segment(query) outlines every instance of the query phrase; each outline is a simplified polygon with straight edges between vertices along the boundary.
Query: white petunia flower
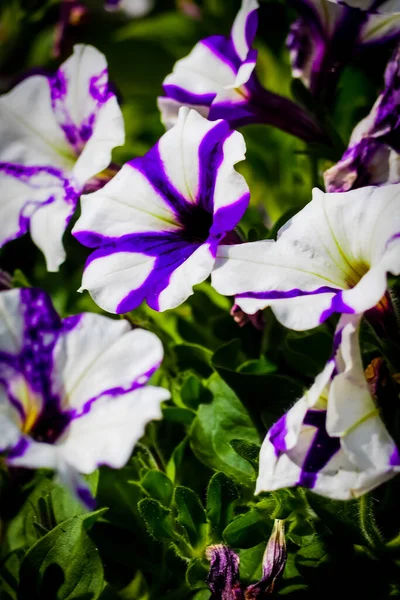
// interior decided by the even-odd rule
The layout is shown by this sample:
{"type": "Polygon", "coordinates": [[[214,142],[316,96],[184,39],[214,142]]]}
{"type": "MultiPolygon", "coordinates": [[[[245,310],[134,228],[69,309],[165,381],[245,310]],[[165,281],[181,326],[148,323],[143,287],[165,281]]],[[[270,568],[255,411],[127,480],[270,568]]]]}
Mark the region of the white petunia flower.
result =
{"type": "Polygon", "coordinates": [[[212,278],[213,288],[225,295],[236,295],[236,302],[245,313],[252,314],[270,305],[280,323],[293,330],[306,330],[317,326],[334,313],[361,314],[377,306],[385,295],[387,287],[387,274],[400,275],[400,184],[382,187],[368,187],[341,193],[326,194],[317,189],[313,190],[313,200],[280,230],[276,241],[268,240],[231,246],[220,246],[212,278]]]}
{"type": "Polygon", "coordinates": [[[145,385],[162,360],[163,352],[161,342],[154,334],[140,329],[132,330],[126,321],[117,321],[95,314],[88,313],[61,319],[55,311],[48,296],[41,290],[31,288],[6,291],[0,294],[0,449],[10,466],[32,468],[48,467],[58,471],[61,477],[84,503],[91,504],[91,499],[79,473],[87,474],[104,464],[120,469],[127,461],[135,444],[143,434],[146,424],[153,419],[161,418],[160,403],[170,397],[169,392],[162,388],[145,385]]]}
{"type": "Polygon", "coordinates": [[[73,230],[73,235],[83,244],[96,250],[89,256],[84,272],[81,289],[88,289],[96,303],[109,312],[124,313],[134,309],[145,299],[152,309],[161,311],[178,306],[193,293],[193,286],[205,280],[213,269],[218,243],[231,243],[236,235],[234,229],[247,207],[250,195],[245,179],[234,168],[235,164],[244,159],[246,149],[243,136],[230,128],[226,121],[210,122],[193,110],[181,107],[177,124],[165,134],[146,155],[128,162],[112,180],[99,191],[82,198],[82,213],[73,230]]]}
{"type": "Polygon", "coordinates": [[[56,271],[65,258],[62,237],[86,183],[110,165],[112,149],[124,143],[124,123],[116,97],[109,87],[107,65],[104,55],[91,46],[76,45],[72,56],[63,64],[53,76],[37,75],[30,76],[20,83],[10,92],[0,97],[0,246],[30,231],[33,241],[45,254],[48,271],[56,271]]]}
{"type": "Polygon", "coordinates": [[[256,493],[297,485],[306,487],[321,495],[334,499],[347,500],[360,496],[396,475],[400,465],[399,451],[379,415],[379,409],[371,396],[364,376],[358,340],[358,329],[360,317],[343,316],[336,331],[334,354],[311,388],[269,431],[261,447],[256,493]]]}

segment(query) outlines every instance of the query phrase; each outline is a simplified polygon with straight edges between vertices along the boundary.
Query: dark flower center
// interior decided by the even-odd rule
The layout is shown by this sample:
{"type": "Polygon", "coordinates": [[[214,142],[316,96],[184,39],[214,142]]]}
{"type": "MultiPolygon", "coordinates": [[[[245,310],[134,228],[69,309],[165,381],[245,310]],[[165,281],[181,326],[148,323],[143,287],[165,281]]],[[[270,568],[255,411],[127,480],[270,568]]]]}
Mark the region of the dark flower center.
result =
{"type": "Polygon", "coordinates": [[[184,240],[193,243],[203,243],[209,238],[209,232],[213,222],[213,216],[201,206],[196,204],[188,206],[187,210],[180,212],[179,219],[184,229],[181,234],[184,240]]]}

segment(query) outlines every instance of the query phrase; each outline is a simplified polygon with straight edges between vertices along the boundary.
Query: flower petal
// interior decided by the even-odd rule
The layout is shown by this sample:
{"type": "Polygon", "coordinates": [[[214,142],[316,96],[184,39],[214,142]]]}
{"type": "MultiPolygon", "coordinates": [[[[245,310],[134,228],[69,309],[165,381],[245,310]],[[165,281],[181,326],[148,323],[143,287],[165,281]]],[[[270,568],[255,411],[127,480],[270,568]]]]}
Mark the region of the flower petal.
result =
{"type": "Polygon", "coordinates": [[[155,335],[142,329],[131,330],[127,321],[116,321],[100,315],[88,313],[80,316],[79,321],[71,328],[67,327],[56,343],[54,350],[54,379],[62,383],[62,389],[57,391],[62,400],[62,410],[72,410],[75,417],[90,411],[93,403],[98,401],[101,396],[117,397],[146,384],[151,375],[160,365],[163,355],[162,344],[155,335]]]}
{"type": "Polygon", "coordinates": [[[364,44],[370,44],[378,42],[389,41],[398,36],[400,32],[400,5],[397,9],[397,14],[393,14],[389,16],[387,14],[377,15],[373,14],[369,16],[361,30],[360,35],[360,42],[364,44]]]}
{"type": "Polygon", "coordinates": [[[66,255],[62,241],[67,226],[75,210],[76,202],[74,201],[66,203],[63,198],[54,198],[53,202],[43,204],[32,216],[30,222],[30,232],[33,241],[36,245],[43,253],[46,259],[46,267],[49,272],[56,272],[65,259],[66,255]]]}
{"type": "MultiPolygon", "coordinates": [[[[0,454],[4,452],[9,449],[17,446],[21,438],[21,434],[17,426],[10,418],[6,412],[7,408],[9,408],[5,406],[5,402],[2,398],[0,401],[0,454]]],[[[1,396],[3,394],[0,392],[1,396]]]]}
{"type": "Polygon", "coordinates": [[[266,241],[230,246],[220,246],[212,278],[213,286],[222,293],[228,295],[237,294],[236,303],[246,312],[251,314],[269,305],[283,324],[294,329],[301,329],[314,326],[335,312],[348,313],[361,313],[373,307],[384,294],[386,287],[386,272],[399,272],[398,233],[400,229],[400,186],[394,185],[383,188],[370,187],[339,194],[324,194],[318,190],[314,190],[313,200],[281,229],[276,242],[266,241]]]}
{"type": "Polygon", "coordinates": [[[115,94],[109,88],[107,65],[104,55],[93,47],[88,45],[79,44],[74,46],[73,54],[60,68],[56,76],[52,81],[53,108],[59,124],[64,131],[70,144],[74,147],[79,157],[73,170],[74,176],[80,185],[107,167],[111,160],[111,152],[113,148],[124,143],[124,125],[122,115],[115,94]]]}
{"type": "MultiPolygon", "coordinates": [[[[232,132],[227,123],[220,121],[215,123],[203,118],[197,112],[186,107],[182,107],[179,112],[177,125],[162,136],[158,144],[159,153],[162,166],[165,172],[164,176],[185,200],[190,203],[199,203],[202,196],[209,192],[205,187],[209,179],[211,184],[219,167],[220,155],[216,156],[214,161],[210,149],[218,148],[218,144],[223,142],[232,132]]],[[[238,134],[242,140],[242,135],[238,134]]],[[[239,160],[244,159],[244,155],[239,160]]]]}
{"type": "Polygon", "coordinates": [[[124,165],[120,171],[102,189],[89,195],[82,196],[82,213],[72,231],[73,235],[83,244],[90,247],[95,247],[101,243],[103,237],[115,241],[116,238],[133,233],[151,231],[158,232],[179,231],[180,225],[176,219],[176,215],[164,197],[152,184],[148,177],[140,168],[140,162],[133,161],[133,163],[124,165]]]}
{"type": "Polygon", "coordinates": [[[23,345],[24,327],[25,325],[22,312],[20,308],[20,289],[12,289],[0,293],[0,353],[16,354],[21,351],[23,345]]]}
{"type": "Polygon", "coordinates": [[[303,485],[324,496],[339,499],[350,499],[366,492],[395,475],[396,468],[392,457],[399,457],[396,447],[379,416],[379,412],[371,396],[364,376],[358,338],[359,316],[341,318],[334,341],[334,352],[325,369],[316,379],[314,384],[301,400],[271,428],[263,443],[260,456],[260,468],[256,491],[267,491],[287,486],[303,485]]]}
{"type": "Polygon", "coordinates": [[[179,266],[171,273],[168,284],[160,294],[158,300],[158,310],[162,311],[176,307],[186,300],[189,296],[193,294],[193,286],[203,282],[209,275],[212,269],[215,259],[207,245],[202,245],[197,249],[179,266]]]}
{"type": "Polygon", "coordinates": [[[52,109],[51,92],[48,78],[41,75],[34,75],[24,80],[8,93],[0,96],[0,134],[2,141],[0,156],[1,163],[11,163],[19,165],[32,166],[45,164],[64,169],[70,168],[73,163],[74,157],[65,137],[57,122],[52,109]]]}
{"type": "Polygon", "coordinates": [[[121,251],[104,255],[99,252],[98,259],[95,252],[92,259],[86,266],[83,276],[80,291],[87,289],[96,303],[108,312],[116,313],[121,306],[120,313],[128,312],[141,303],[145,295],[142,291],[143,287],[154,268],[156,257],[136,252],[121,251]],[[138,298],[137,303],[132,302],[132,308],[124,311],[121,305],[127,296],[133,293],[133,291],[138,291],[138,298]]]}
{"type": "Polygon", "coordinates": [[[169,392],[162,388],[148,386],[128,393],[121,397],[115,398],[108,396],[103,397],[94,403],[89,413],[72,421],[62,437],[57,444],[57,448],[66,461],[82,473],[91,473],[99,466],[105,464],[114,468],[120,468],[126,463],[136,442],[142,437],[146,424],[152,420],[161,418],[161,403],[170,397],[169,392]]]}
{"type": "Polygon", "coordinates": [[[254,41],[258,25],[258,15],[257,10],[259,7],[257,0],[243,0],[241,7],[234,21],[231,32],[231,37],[233,45],[238,56],[243,61],[245,61],[254,41]]]}

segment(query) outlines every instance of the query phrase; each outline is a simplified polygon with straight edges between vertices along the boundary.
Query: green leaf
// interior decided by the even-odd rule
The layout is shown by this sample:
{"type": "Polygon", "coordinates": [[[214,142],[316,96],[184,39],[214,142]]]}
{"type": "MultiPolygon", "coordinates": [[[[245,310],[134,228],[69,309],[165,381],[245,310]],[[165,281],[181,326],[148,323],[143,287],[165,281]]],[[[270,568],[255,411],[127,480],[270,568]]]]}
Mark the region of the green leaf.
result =
{"type": "Polygon", "coordinates": [[[24,557],[24,553],[23,550],[17,550],[2,559],[0,566],[0,598],[3,600],[3,595],[5,599],[12,598],[12,600],[16,600],[19,582],[19,574],[21,563],[24,557]]]}
{"type": "Polygon", "coordinates": [[[250,443],[245,440],[239,439],[233,439],[230,443],[235,452],[249,462],[257,475],[258,472],[260,445],[250,443]]]}
{"type": "Polygon", "coordinates": [[[302,375],[314,379],[323,369],[332,352],[332,336],[326,326],[322,325],[311,332],[303,332],[289,331],[286,337],[284,352],[285,357],[289,365],[295,370],[302,375]]]}
{"type": "Polygon", "coordinates": [[[163,417],[166,421],[170,421],[176,423],[180,423],[189,426],[193,421],[195,414],[192,410],[184,408],[178,407],[165,407],[162,409],[163,417]]]}
{"type": "Polygon", "coordinates": [[[256,431],[245,409],[233,391],[216,373],[209,379],[208,388],[213,393],[213,401],[206,405],[200,405],[197,416],[193,423],[190,435],[193,452],[199,460],[212,469],[224,472],[228,475],[235,477],[245,485],[252,486],[251,480],[253,473],[251,466],[241,457],[236,454],[230,445],[231,440],[238,437],[246,439],[250,442],[257,443],[259,439],[256,431]]]}
{"type": "Polygon", "coordinates": [[[277,366],[273,363],[268,360],[264,357],[259,358],[261,359],[247,361],[240,365],[237,370],[238,372],[258,375],[269,374],[276,372],[277,366]]]}
{"type": "Polygon", "coordinates": [[[206,543],[206,532],[207,520],[205,511],[199,498],[195,492],[188,487],[178,486],[175,490],[174,499],[177,509],[178,517],[178,521],[185,529],[191,546],[195,549],[203,549],[206,543]]]}
{"type": "Polygon", "coordinates": [[[142,531],[144,531],[138,509],[138,502],[145,497],[145,493],[139,484],[132,481],[136,475],[136,470],[129,466],[118,470],[106,468],[102,468],[101,473],[99,487],[99,498],[102,504],[109,506],[109,510],[106,516],[107,520],[117,525],[133,532],[137,535],[142,531]]]}
{"type": "Polygon", "coordinates": [[[224,473],[218,471],[211,479],[207,491],[207,500],[206,505],[207,517],[212,527],[212,532],[213,542],[221,541],[222,537],[222,532],[233,518],[234,504],[237,499],[239,499],[240,495],[238,488],[234,481],[224,473]]]}
{"type": "Polygon", "coordinates": [[[185,451],[189,438],[187,437],[182,440],[174,450],[167,464],[166,469],[166,473],[170,480],[176,483],[181,465],[184,457],[185,451]]]}
{"type": "Polygon", "coordinates": [[[249,548],[255,546],[263,541],[267,541],[271,532],[273,524],[273,520],[264,512],[258,511],[255,507],[243,515],[239,516],[226,527],[223,533],[223,537],[226,543],[232,547],[245,548],[249,548]]]}
{"type": "Polygon", "coordinates": [[[103,567],[97,549],[86,533],[87,529],[103,514],[106,508],[93,513],[74,517],[59,525],[36,543],[27,553],[22,563],[20,573],[20,583],[18,591],[18,600],[43,600],[43,598],[57,598],[57,600],[69,600],[87,598],[87,600],[97,600],[103,588],[103,567]]]}
{"type": "Polygon", "coordinates": [[[211,600],[211,592],[208,590],[204,589],[197,592],[191,597],[191,600],[211,600]]]}
{"type": "Polygon", "coordinates": [[[203,589],[209,589],[206,582],[209,569],[209,563],[206,559],[197,558],[190,561],[186,573],[186,580],[190,588],[194,590],[203,589]]]}
{"type": "Polygon", "coordinates": [[[161,503],[154,499],[144,498],[139,503],[139,510],[142,517],[151,536],[155,539],[161,542],[165,542],[176,541],[178,537],[173,528],[173,522],[170,510],[164,507],[161,503]]]}
{"type": "MultiPolygon", "coordinates": [[[[75,516],[83,515],[87,512],[72,494],[70,490],[47,477],[42,477],[38,481],[19,512],[9,525],[7,531],[7,547],[9,551],[22,547],[29,548],[55,526],[75,516]]],[[[86,477],[92,492],[95,496],[98,479],[98,472],[86,477]]]]}
{"type": "Polygon", "coordinates": [[[365,543],[363,536],[358,524],[359,510],[359,501],[357,500],[344,502],[339,500],[332,500],[313,493],[314,492],[306,491],[307,500],[312,509],[321,519],[326,527],[338,538],[347,539],[353,543],[361,545],[365,543]]]}
{"type": "MultiPolygon", "coordinates": [[[[296,400],[300,398],[303,392],[303,385],[294,378],[276,374],[252,374],[234,371],[221,364],[220,354],[214,353],[213,362],[214,367],[221,377],[232,389],[243,404],[262,438],[266,432],[296,400]]],[[[236,438],[242,437],[236,434],[236,438]]]]}
{"type": "Polygon", "coordinates": [[[167,507],[170,505],[173,493],[174,487],[172,482],[163,472],[155,470],[150,470],[145,475],[141,482],[142,487],[144,488],[151,497],[157,500],[167,507]]]}
{"type": "Polygon", "coordinates": [[[176,360],[179,371],[192,370],[199,374],[202,377],[207,378],[212,374],[213,370],[211,364],[212,353],[202,346],[194,344],[178,344],[172,347],[172,350],[175,355],[176,360]]]}
{"type": "Polygon", "coordinates": [[[201,382],[199,378],[191,374],[189,374],[182,386],[180,391],[181,395],[181,399],[184,404],[190,409],[197,410],[200,403],[207,403],[211,401],[212,397],[210,393],[201,382]]]}
{"type": "Polygon", "coordinates": [[[264,541],[253,547],[245,549],[241,549],[239,552],[240,562],[240,577],[242,582],[247,584],[252,583],[261,579],[262,569],[262,561],[266,546],[267,541],[264,541]]]}

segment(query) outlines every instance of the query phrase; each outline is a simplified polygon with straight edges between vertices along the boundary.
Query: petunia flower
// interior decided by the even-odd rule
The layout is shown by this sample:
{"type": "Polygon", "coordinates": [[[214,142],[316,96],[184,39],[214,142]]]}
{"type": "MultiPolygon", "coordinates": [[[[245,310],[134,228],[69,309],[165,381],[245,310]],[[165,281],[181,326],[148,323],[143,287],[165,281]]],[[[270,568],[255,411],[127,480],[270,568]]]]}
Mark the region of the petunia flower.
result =
{"type": "Polygon", "coordinates": [[[105,6],[106,10],[111,11],[120,11],[124,13],[128,16],[133,18],[137,18],[142,17],[149,13],[152,9],[154,5],[154,0],[105,0],[105,6]]]}
{"type": "Polygon", "coordinates": [[[262,563],[262,578],[256,583],[248,586],[244,589],[240,582],[239,573],[240,560],[238,555],[228,547],[222,544],[213,545],[207,548],[206,555],[210,562],[210,570],[208,575],[207,582],[212,593],[212,598],[216,600],[261,600],[271,595],[277,579],[283,571],[285,566],[287,557],[286,544],[283,520],[275,519],[273,528],[264,553],[262,563]]]}
{"type": "MultiPolygon", "coordinates": [[[[323,94],[328,98],[333,92],[342,69],[349,60],[360,48],[379,43],[387,42],[400,37],[400,11],[389,15],[377,13],[378,7],[383,2],[370,2],[356,1],[358,7],[350,6],[343,2],[336,2],[325,0],[292,0],[293,7],[297,10],[299,17],[292,25],[287,40],[287,44],[290,54],[293,76],[301,79],[315,96],[323,94]]],[[[385,10],[389,10],[389,3],[385,2],[385,10]]]]}
{"type": "Polygon", "coordinates": [[[179,108],[183,105],[192,107],[210,120],[225,119],[235,128],[239,126],[254,123],[263,123],[275,126],[306,141],[325,142],[324,136],[312,118],[298,105],[289,99],[265,90],[258,80],[254,70],[256,65],[257,51],[252,46],[256,33],[258,22],[257,10],[259,6],[257,0],[243,0],[241,8],[236,17],[229,38],[219,35],[215,35],[199,41],[189,55],[176,63],[172,72],[163,82],[165,97],[160,97],[158,102],[163,122],[167,128],[175,124],[179,108]]]}
{"type": "Polygon", "coordinates": [[[45,255],[48,271],[56,271],[65,258],[62,237],[76,206],[78,199],[88,181],[109,166],[112,148],[124,143],[124,125],[117,99],[109,87],[106,61],[104,55],[91,46],[76,45],[72,56],[65,62],[53,76],[33,75],[21,82],[10,92],[0,97],[0,246],[30,231],[32,239],[45,255]]]}
{"type": "Polygon", "coordinates": [[[213,269],[217,246],[236,225],[242,216],[249,202],[249,190],[243,177],[235,171],[234,165],[245,158],[245,144],[242,134],[231,130],[226,121],[209,122],[195,111],[183,107],[180,111],[177,125],[164,134],[157,144],[144,157],[135,159],[126,164],[112,180],[100,190],[82,198],[82,213],[73,230],[73,234],[83,245],[98,249],[90,255],[84,271],[81,289],[87,289],[97,304],[110,312],[124,313],[134,309],[145,299],[151,308],[162,311],[177,306],[193,293],[192,286],[205,280],[213,269]]]}
{"type": "Polygon", "coordinates": [[[100,315],[88,313],[61,319],[55,311],[48,296],[39,289],[27,288],[0,292],[0,453],[4,453],[7,465],[14,467],[55,469],[83,502],[90,505],[92,500],[79,473],[87,474],[104,464],[114,468],[122,467],[127,461],[137,440],[141,437],[148,422],[161,417],[160,403],[169,398],[169,392],[161,388],[145,385],[162,360],[163,352],[161,343],[154,334],[140,329],[132,330],[126,321],[117,321],[100,315]]]}
{"type": "Polygon", "coordinates": [[[359,317],[345,315],[340,320],[334,342],[334,353],[322,373],[318,375],[313,385],[305,394],[269,431],[261,447],[256,493],[297,485],[306,487],[321,495],[338,500],[347,500],[360,496],[397,474],[400,464],[400,455],[379,414],[379,409],[371,395],[364,376],[358,338],[359,317]]]}
{"type": "Polygon", "coordinates": [[[400,49],[397,49],[387,67],[385,73],[385,88],[376,101],[369,115],[356,126],[351,136],[348,148],[339,162],[324,173],[325,186],[328,192],[341,192],[369,185],[381,185],[400,182],[400,49]]]}
{"type": "Polygon", "coordinates": [[[245,313],[252,314],[270,305],[280,323],[293,330],[306,330],[317,326],[334,313],[361,314],[379,305],[385,308],[383,301],[387,288],[387,273],[400,274],[400,184],[381,187],[369,187],[338,194],[326,194],[314,188],[312,201],[281,228],[277,240],[267,240],[231,246],[220,246],[212,278],[212,284],[216,290],[225,295],[236,295],[235,301],[245,313]]]}

